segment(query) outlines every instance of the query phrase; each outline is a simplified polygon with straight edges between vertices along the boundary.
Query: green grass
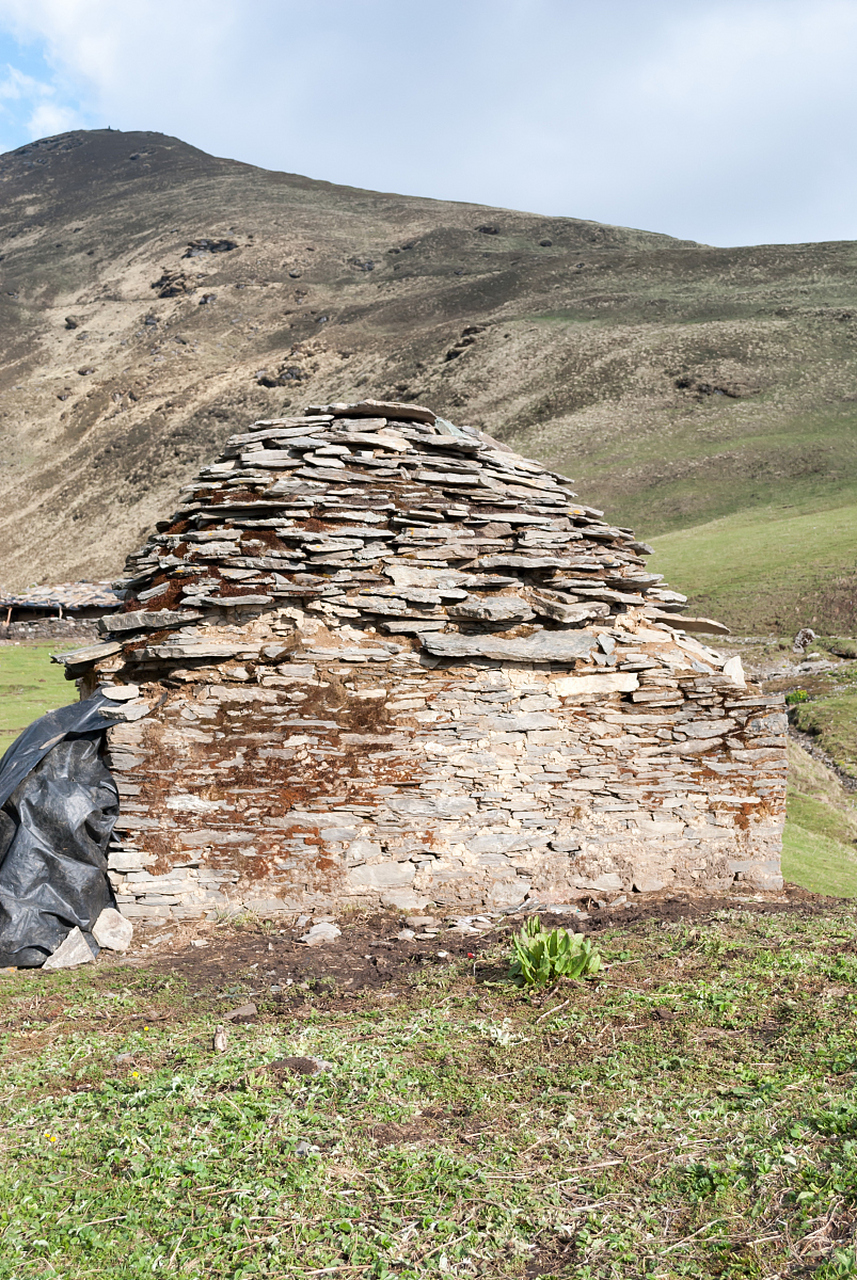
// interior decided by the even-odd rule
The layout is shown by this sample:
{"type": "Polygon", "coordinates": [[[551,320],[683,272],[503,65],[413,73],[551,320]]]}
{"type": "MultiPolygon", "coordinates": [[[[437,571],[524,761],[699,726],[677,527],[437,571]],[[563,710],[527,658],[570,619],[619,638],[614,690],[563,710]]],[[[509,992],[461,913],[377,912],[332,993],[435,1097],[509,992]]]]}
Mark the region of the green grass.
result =
{"type": "MultiPolygon", "coordinates": [[[[790,777],[787,798],[787,819],[783,837],[782,870],[785,879],[815,892],[834,896],[857,897],[857,797],[845,791],[832,771],[814,761],[794,743],[789,743],[790,777]]],[[[857,735],[857,723],[851,722],[851,736],[857,735]]],[[[815,702],[800,706],[815,707],[815,702]]],[[[829,740],[822,738],[826,748],[829,740]]]]}
{"type": "Polygon", "coordinates": [[[836,841],[844,846],[853,845],[857,837],[857,810],[852,803],[846,800],[841,808],[832,806],[826,799],[798,791],[793,784],[789,791],[787,802],[788,818],[805,829],[814,831],[828,839],[836,841]]]}
{"type": "Polygon", "coordinates": [[[665,575],[670,585],[690,596],[690,609],[723,620],[741,634],[757,634],[772,631],[788,635],[805,625],[830,633],[851,633],[857,622],[857,503],[797,510],[774,505],[737,514],[653,539],[656,554],[649,563],[654,570],[665,575]]]}
{"type": "MultiPolygon", "coordinates": [[[[826,834],[813,825],[807,827],[790,818],[784,830],[782,854],[782,871],[785,881],[799,885],[813,892],[838,897],[857,898],[857,851],[854,844],[848,845],[826,834]]],[[[791,796],[790,807],[794,803],[796,808],[813,807],[810,797],[791,796]]],[[[810,823],[814,815],[810,813],[810,823]]]]}
{"type": "Polygon", "coordinates": [[[794,717],[798,728],[817,735],[822,745],[838,766],[853,776],[857,776],[857,687],[851,691],[842,691],[801,704],[795,708],[794,717]]]}
{"type": "MultiPolygon", "coordinates": [[[[650,921],[610,932],[600,942],[609,967],[602,980],[568,983],[535,998],[502,980],[475,981],[470,963],[441,965],[399,983],[399,998],[307,999],[294,1014],[270,1004],[257,1025],[231,1027],[227,1052],[213,1053],[211,1037],[224,1005],[155,970],[103,966],[91,971],[0,978],[3,1110],[0,1120],[0,1275],[3,1279],[134,1280],[153,1273],[210,1278],[337,1276],[409,1280],[419,1277],[575,1277],[590,1279],[854,1275],[852,1237],[857,1215],[857,1052],[857,921],[845,906],[817,915],[720,912],[706,925],[650,921]],[[294,1053],[319,1055],[331,1066],[317,1078],[276,1073],[267,1064],[294,1053]]],[[[507,950],[481,958],[477,978],[499,974],[507,950]]],[[[231,974],[231,990],[258,989],[258,977],[231,974]]]]}
{"type": "Polygon", "coordinates": [[[786,881],[800,885],[814,892],[843,897],[857,897],[857,796],[847,791],[834,772],[791,739],[788,743],[789,781],[787,796],[787,819],[783,838],[782,871],[786,881]]]}
{"type": "Polygon", "coordinates": [[[0,645],[0,756],[24,728],[44,713],[77,700],[77,692],[74,685],[65,680],[62,667],[51,663],[49,655],[60,647],[56,643],[0,645]]]}

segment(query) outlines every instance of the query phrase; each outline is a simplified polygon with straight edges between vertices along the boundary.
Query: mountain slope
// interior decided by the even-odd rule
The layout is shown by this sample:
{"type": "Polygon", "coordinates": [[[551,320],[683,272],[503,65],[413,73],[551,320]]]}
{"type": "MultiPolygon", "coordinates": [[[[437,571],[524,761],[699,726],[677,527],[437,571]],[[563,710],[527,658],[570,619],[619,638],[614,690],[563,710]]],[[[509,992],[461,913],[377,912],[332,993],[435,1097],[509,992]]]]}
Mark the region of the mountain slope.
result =
{"type": "MultiPolygon", "coordinates": [[[[103,131],[66,134],[0,157],[0,578],[7,585],[118,573],[126,551],[175,503],[177,490],[238,426],[315,400],[372,395],[424,400],[451,419],[478,425],[575,476],[581,494],[647,538],[738,517],[791,507],[854,512],[857,499],[857,284],[857,245],[843,244],[714,249],[649,233],[580,221],[356,190],[217,159],[162,134],[103,131]]],[[[785,539],[772,569],[780,585],[755,622],[771,626],[803,605],[786,599],[802,550],[785,539]]],[[[844,544],[815,578],[817,627],[832,621],[836,584],[854,563],[844,544]]],[[[724,592],[727,618],[740,626],[742,601],[724,592]]],[[[679,586],[693,593],[693,556],[679,586]]],[[[836,627],[851,626],[839,607],[836,627]]]]}

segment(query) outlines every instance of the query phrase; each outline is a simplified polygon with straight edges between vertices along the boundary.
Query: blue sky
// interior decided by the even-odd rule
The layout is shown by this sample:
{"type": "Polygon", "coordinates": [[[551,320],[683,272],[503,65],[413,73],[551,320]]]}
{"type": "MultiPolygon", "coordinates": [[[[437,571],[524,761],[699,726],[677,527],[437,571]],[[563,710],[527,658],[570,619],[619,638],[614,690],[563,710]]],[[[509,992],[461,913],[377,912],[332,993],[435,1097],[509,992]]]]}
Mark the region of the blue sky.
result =
{"type": "Polygon", "coordinates": [[[71,128],[159,129],[216,154],[350,185],[574,216],[661,231],[718,245],[857,238],[857,0],[598,0],[310,0],[0,0],[0,151],[71,128]]]}

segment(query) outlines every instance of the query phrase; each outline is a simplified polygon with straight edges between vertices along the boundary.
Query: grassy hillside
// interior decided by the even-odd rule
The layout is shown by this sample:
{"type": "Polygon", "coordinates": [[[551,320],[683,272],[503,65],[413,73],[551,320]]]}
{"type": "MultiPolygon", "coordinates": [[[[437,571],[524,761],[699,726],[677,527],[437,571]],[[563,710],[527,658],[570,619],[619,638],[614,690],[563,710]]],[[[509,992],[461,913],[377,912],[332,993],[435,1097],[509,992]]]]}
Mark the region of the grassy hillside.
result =
{"type": "Polygon", "coordinates": [[[776,503],[746,509],[652,539],[657,554],[650,562],[654,571],[665,574],[670,582],[683,585],[690,597],[689,610],[722,620],[740,633],[794,634],[805,625],[821,633],[848,633],[857,631],[857,484],[808,498],[784,489],[776,503]]]}
{"type": "MultiPolygon", "coordinates": [[[[857,797],[846,791],[834,773],[793,742],[789,742],[789,786],[787,800],[787,820],[783,841],[782,864],[784,878],[791,883],[797,883],[813,892],[845,897],[857,897],[857,797]]],[[[851,731],[857,738],[857,723],[851,731]]]]}
{"type": "Polygon", "coordinates": [[[479,425],[576,477],[581,496],[660,545],[673,583],[745,631],[785,629],[810,606],[821,630],[851,628],[857,456],[857,245],[849,243],[716,249],[622,227],[344,188],[218,159],[161,134],[96,131],[62,135],[0,158],[0,512],[0,582],[112,575],[146,528],[174,506],[178,489],[234,428],[315,400],[370,395],[425,400],[448,418],[479,425]],[[678,534],[714,542],[725,582],[719,585],[691,555],[668,566],[678,534]],[[830,514],[829,549],[803,564],[801,515],[830,514]]]}

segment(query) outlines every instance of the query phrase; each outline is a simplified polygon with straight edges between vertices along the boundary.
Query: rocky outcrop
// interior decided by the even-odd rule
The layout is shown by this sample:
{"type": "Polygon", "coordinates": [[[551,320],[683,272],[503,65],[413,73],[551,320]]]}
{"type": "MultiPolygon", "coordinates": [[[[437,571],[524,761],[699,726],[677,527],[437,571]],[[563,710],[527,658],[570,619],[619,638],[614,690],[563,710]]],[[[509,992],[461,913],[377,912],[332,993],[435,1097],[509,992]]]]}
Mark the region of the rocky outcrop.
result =
{"type": "Polygon", "coordinates": [[[685,600],[645,568],[649,548],[576,499],[567,480],[474,430],[446,423],[421,406],[366,401],[311,407],[303,417],[260,422],[235,437],[187,491],[182,508],[128,562],[124,611],[102,619],[100,643],[61,657],[86,694],[99,686],[124,710],[125,723],[109,730],[110,760],[123,800],[110,866],[120,908],[126,915],[191,915],[242,905],[268,912],[351,902],[510,906],[529,899],[558,902],[589,893],[672,886],[723,888],[736,880],[776,887],[784,810],[786,721],[780,701],[746,685],[738,658],[728,660],[688,633],[718,630],[717,623],[680,616],[685,600]]]}

